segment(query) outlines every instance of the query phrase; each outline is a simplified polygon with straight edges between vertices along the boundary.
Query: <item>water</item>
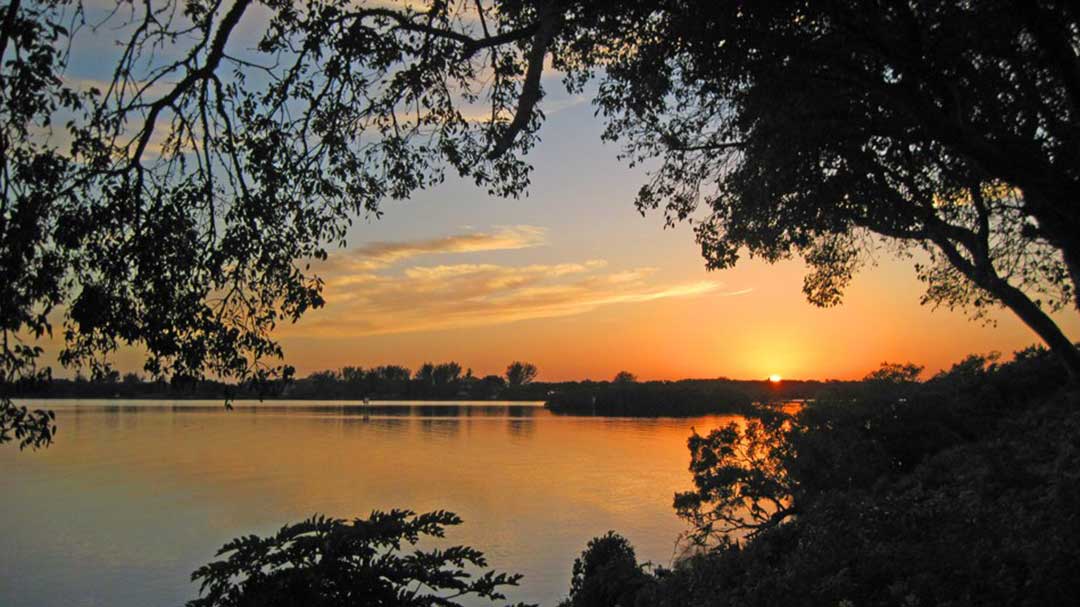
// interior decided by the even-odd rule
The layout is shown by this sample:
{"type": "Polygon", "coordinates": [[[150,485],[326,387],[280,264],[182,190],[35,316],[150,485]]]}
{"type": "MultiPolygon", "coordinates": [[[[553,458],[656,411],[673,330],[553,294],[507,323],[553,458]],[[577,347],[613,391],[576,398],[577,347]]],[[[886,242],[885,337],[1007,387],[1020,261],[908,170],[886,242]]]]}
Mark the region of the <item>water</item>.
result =
{"type": "Polygon", "coordinates": [[[345,518],[365,516],[373,509],[452,510],[466,522],[447,531],[450,542],[470,545],[484,551],[492,568],[526,575],[509,599],[552,605],[566,594],[572,563],[589,539],[613,528],[632,540],[640,559],[669,565],[678,534],[686,528],[671,509],[673,492],[689,488],[687,438],[693,425],[701,432],[734,419],[730,417],[640,419],[556,416],[534,403],[373,403],[366,411],[358,403],[310,402],[237,403],[235,411],[225,412],[220,401],[144,401],[73,400],[32,403],[56,409],[59,432],[52,447],[35,452],[0,446],[0,606],[131,606],[180,605],[197,595],[189,573],[210,560],[225,541],[245,533],[266,534],[316,513],[345,518]]]}

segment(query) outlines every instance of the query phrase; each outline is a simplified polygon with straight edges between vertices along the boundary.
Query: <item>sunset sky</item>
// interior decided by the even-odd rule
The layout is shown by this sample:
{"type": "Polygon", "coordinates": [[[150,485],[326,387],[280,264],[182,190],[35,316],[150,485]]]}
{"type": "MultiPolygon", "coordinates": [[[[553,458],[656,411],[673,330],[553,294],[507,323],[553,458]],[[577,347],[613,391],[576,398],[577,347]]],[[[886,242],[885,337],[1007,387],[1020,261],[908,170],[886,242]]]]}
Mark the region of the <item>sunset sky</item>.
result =
{"type": "MultiPolygon", "coordinates": [[[[345,250],[334,252],[320,271],[326,280],[326,306],[278,332],[289,362],[300,375],[327,368],[403,364],[414,369],[426,361],[456,360],[476,374],[502,373],[508,363],[519,358],[538,365],[541,380],[606,379],[625,369],[644,379],[725,377],[859,378],[885,361],[918,363],[933,373],[970,353],[1010,352],[1038,341],[1011,313],[993,313],[996,324],[973,322],[962,312],[921,306],[922,284],[916,280],[911,260],[898,260],[882,249],[877,264],[858,275],[841,306],[822,310],[807,303],[801,291],[804,266],[796,260],[771,265],[746,258],[732,270],[707,272],[688,225],[666,230],[661,213],[639,215],[631,201],[645,178],[644,170],[630,169],[617,159],[618,146],[600,142],[601,123],[587,99],[559,97],[558,82],[549,82],[548,116],[540,144],[530,157],[535,169],[528,197],[516,201],[491,197],[470,183],[453,179],[408,201],[386,202],[381,220],[357,218],[345,250]]],[[[1067,310],[1056,317],[1071,338],[1080,338],[1080,320],[1067,310]]],[[[115,358],[120,370],[139,370],[142,358],[129,350],[115,358]]]]}
{"type": "MultiPolygon", "coordinates": [[[[609,378],[624,368],[644,379],[711,377],[762,378],[774,373],[787,377],[858,378],[885,361],[913,361],[934,372],[973,352],[1010,352],[1035,342],[1035,336],[1008,313],[995,314],[996,326],[969,321],[963,313],[920,306],[922,290],[909,260],[897,260],[883,250],[878,264],[859,275],[840,308],[822,309],[807,304],[801,292],[803,266],[798,260],[772,265],[748,259],[729,271],[706,272],[688,225],[665,231],[661,214],[638,215],[631,202],[645,176],[617,161],[618,147],[600,143],[601,125],[587,99],[569,99],[552,94],[542,143],[531,157],[535,170],[529,197],[518,201],[491,198],[467,183],[452,182],[405,202],[387,203],[382,220],[358,221],[350,236],[348,249],[333,256],[325,268],[327,305],[281,333],[289,361],[302,373],[339,366],[402,363],[414,368],[424,361],[457,360],[478,374],[500,373],[512,359],[537,363],[543,380],[609,378]]],[[[1067,312],[1058,317],[1072,338],[1080,335],[1076,314],[1067,312]]]]}
{"type": "MultiPolygon", "coordinates": [[[[343,251],[334,252],[324,267],[327,306],[279,332],[289,362],[303,375],[320,369],[397,363],[414,368],[426,361],[456,360],[476,374],[500,373],[515,358],[536,363],[542,380],[607,379],[624,368],[644,379],[707,377],[763,378],[775,373],[788,378],[859,378],[885,361],[912,361],[934,372],[973,352],[1010,352],[1036,342],[1036,336],[1008,313],[995,314],[996,326],[969,321],[963,312],[920,306],[923,287],[915,278],[911,260],[896,260],[883,250],[877,265],[861,272],[840,307],[822,310],[807,303],[801,291],[803,268],[798,260],[772,265],[745,259],[733,270],[707,273],[688,225],[665,230],[659,212],[642,217],[631,205],[637,188],[646,180],[644,170],[631,170],[617,159],[618,146],[600,143],[601,123],[587,97],[567,97],[554,75],[544,81],[549,95],[541,104],[548,116],[540,144],[529,157],[535,168],[528,197],[517,201],[493,198],[468,183],[453,179],[408,201],[386,202],[381,220],[358,218],[343,251]]],[[[87,51],[75,54],[67,77],[90,82],[107,77],[100,59],[112,42],[105,36],[89,39],[87,51]]],[[[1074,310],[1057,315],[1069,337],[1080,339],[1080,321],[1074,310]]],[[[139,370],[142,360],[133,352],[121,352],[116,361],[121,370],[139,370]]],[[[253,37],[260,28],[255,20],[242,26],[244,36],[253,37]]]]}

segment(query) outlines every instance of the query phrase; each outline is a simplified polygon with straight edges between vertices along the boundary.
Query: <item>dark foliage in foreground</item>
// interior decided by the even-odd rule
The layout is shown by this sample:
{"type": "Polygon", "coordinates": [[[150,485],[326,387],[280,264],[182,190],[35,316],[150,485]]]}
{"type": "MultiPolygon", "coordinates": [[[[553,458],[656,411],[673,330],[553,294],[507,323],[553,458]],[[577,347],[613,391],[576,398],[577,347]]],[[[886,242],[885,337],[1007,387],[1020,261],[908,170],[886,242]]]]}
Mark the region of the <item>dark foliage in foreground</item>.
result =
{"type": "MultiPolygon", "coordinates": [[[[782,421],[774,411],[758,422],[691,437],[695,490],[676,496],[678,510],[696,526],[695,543],[672,569],[648,573],[641,565],[624,563],[618,571],[601,569],[590,586],[607,587],[611,575],[626,580],[628,570],[639,571],[633,597],[621,597],[618,604],[646,606],[859,605],[1069,605],[1080,592],[1080,514],[1080,396],[1061,385],[1065,369],[1039,349],[1019,352],[1015,361],[1000,365],[985,357],[971,357],[927,382],[903,386],[907,395],[817,402],[782,421]],[[759,466],[748,466],[735,455],[757,448],[759,466]],[[738,528],[739,535],[723,536],[722,530],[738,528]],[[755,504],[761,508],[758,516],[747,516],[755,504]]],[[[568,604],[577,607],[615,604],[572,590],[568,604]]]]}
{"type": "Polygon", "coordinates": [[[573,605],[633,605],[634,598],[643,587],[652,581],[637,562],[635,551],[627,539],[610,530],[606,535],[590,540],[585,550],[574,562],[569,597],[560,603],[560,607],[569,607],[573,605]]]}
{"type": "Polygon", "coordinates": [[[317,516],[303,522],[285,527],[272,537],[243,536],[225,545],[217,554],[229,556],[199,568],[191,578],[201,583],[200,598],[188,602],[188,607],[292,606],[321,607],[370,606],[391,605],[397,607],[457,606],[462,598],[497,601],[505,598],[499,589],[516,585],[521,576],[487,571],[474,576],[475,570],[487,566],[483,553],[465,546],[400,553],[403,544],[416,545],[423,536],[444,537],[444,527],[462,522],[454,513],[440,511],[417,515],[404,509],[387,512],[374,511],[370,517],[349,522],[317,516]]]}
{"type": "Polygon", "coordinates": [[[13,440],[19,444],[20,450],[28,447],[37,448],[47,446],[51,441],[56,431],[55,420],[55,412],[36,408],[32,410],[28,407],[5,403],[0,409],[0,444],[13,440]]]}

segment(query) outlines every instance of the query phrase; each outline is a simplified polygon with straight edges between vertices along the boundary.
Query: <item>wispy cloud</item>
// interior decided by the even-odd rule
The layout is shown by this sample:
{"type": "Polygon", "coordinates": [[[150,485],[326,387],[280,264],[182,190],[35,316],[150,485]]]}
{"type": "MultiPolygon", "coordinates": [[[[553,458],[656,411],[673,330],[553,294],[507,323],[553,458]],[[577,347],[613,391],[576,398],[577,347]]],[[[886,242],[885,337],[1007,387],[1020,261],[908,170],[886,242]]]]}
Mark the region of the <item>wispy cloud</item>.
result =
{"type": "Polygon", "coordinates": [[[709,280],[666,284],[652,267],[610,270],[606,261],[597,259],[553,264],[505,265],[494,263],[471,263],[394,266],[417,256],[518,249],[536,246],[545,242],[543,229],[529,226],[516,226],[413,242],[373,243],[348,252],[325,271],[327,307],[286,331],[291,335],[342,337],[477,327],[524,320],[576,315],[608,306],[705,295],[742,295],[750,290],[725,291],[721,283],[709,280]]]}
{"type": "Polygon", "coordinates": [[[491,251],[524,249],[546,244],[546,228],[526,225],[500,226],[489,232],[472,232],[418,241],[390,242],[374,242],[346,251],[331,259],[324,269],[325,273],[338,274],[379,269],[407,259],[423,255],[484,252],[491,251]]]}

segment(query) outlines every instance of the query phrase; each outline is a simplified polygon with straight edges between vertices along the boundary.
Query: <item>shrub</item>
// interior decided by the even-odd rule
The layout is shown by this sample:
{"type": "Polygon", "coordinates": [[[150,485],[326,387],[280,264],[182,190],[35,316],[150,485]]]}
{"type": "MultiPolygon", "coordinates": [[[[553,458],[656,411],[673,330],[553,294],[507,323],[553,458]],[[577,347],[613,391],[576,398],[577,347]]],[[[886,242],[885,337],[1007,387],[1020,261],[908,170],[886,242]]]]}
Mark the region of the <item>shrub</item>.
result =
{"type": "Polygon", "coordinates": [[[302,605],[306,607],[385,606],[404,607],[458,607],[460,599],[497,601],[505,598],[499,588],[516,585],[522,576],[488,571],[476,575],[470,570],[487,567],[482,553],[470,547],[457,546],[444,549],[416,550],[406,555],[401,552],[403,544],[416,545],[422,536],[444,537],[444,527],[462,523],[454,513],[440,511],[417,515],[405,509],[386,512],[374,511],[369,518],[348,521],[317,516],[300,523],[285,526],[274,536],[263,538],[252,535],[235,539],[219,549],[218,556],[229,555],[195,570],[192,579],[201,583],[200,597],[187,603],[189,607],[282,607],[302,605]]]}

